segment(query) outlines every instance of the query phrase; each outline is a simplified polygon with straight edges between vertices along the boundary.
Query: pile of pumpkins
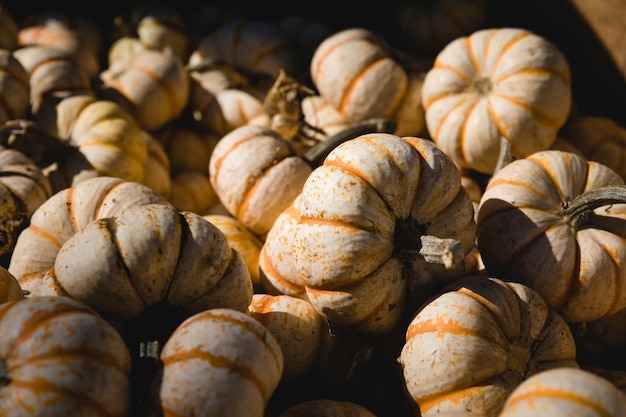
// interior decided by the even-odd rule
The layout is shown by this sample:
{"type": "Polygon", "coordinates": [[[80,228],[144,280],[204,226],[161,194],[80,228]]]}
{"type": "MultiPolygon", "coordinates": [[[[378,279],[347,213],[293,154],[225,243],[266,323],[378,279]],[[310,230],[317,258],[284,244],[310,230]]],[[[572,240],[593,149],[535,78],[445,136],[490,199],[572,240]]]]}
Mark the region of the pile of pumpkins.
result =
{"type": "Polygon", "coordinates": [[[0,415],[6,416],[82,416],[409,417],[626,416],[626,328],[626,129],[608,117],[577,112],[568,58],[548,39],[521,27],[483,27],[485,0],[434,1],[430,11],[409,3],[399,14],[397,25],[419,53],[402,49],[367,27],[337,28],[296,15],[272,21],[240,15],[240,11],[208,5],[190,18],[169,5],[141,5],[118,17],[106,35],[90,19],[57,11],[33,13],[20,23],[0,5],[0,415]]]}

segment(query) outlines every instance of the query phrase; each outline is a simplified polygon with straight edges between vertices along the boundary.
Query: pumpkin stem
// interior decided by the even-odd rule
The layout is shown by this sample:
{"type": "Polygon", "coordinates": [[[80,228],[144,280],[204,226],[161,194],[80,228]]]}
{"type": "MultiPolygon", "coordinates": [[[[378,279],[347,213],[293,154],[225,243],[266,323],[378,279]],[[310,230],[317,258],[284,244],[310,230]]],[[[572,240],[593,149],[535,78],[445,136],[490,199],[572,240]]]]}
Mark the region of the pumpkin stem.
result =
{"type": "Polygon", "coordinates": [[[565,201],[559,214],[568,220],[569,223],[574,230],[578,230],[589,221],[589,217],[593,212],[597,208],[614,204],[626,204],[626,185],[617,185],[615,186],[607,186],[592,190],[587,191],[577,196],[572,201],[565,201]]]}
{"type": "Polygon", "coordinates": [[[419,253],[428,263],[443,264],[447,269],[451,269],[460,262],[464,260],[464,251],[461,243],[457,240],[449,238],[441,238],[429,235],[425,235],[420,237],[421,245],[419,253]]]}
{"type": "Polygon", "coordinates": [[[324,141],[316,145],[301,157],[314,169],[322,164],[324,160],[332,150],[342,143],[368,133],[393,133],[397,127],[396,121],[379,118],[373,118],[349,127],[331,136],[324,141]]]}

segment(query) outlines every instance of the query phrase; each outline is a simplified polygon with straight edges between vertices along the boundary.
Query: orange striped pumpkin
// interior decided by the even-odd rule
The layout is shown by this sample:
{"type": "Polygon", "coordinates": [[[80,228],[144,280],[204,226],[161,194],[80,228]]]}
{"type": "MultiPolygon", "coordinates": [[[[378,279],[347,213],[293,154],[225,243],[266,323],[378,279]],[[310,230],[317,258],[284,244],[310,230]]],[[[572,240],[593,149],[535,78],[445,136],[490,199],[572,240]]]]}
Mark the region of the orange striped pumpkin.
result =
{"type": "Polygon", "coordinates": [[[247,313],[235,310],[218,308],[203,311],[190,317],[178,326],[164,345],[161,354],[162,372],[154,381],[152,389],[152,401],[157,411],[155,415],[198,417],[203,416],[235,416],[262,417],[270,399],[278,384],[283,371],[283,358],[281,349],[271,332],[247,313]]]}
{"type": "Polygon", "coordinates": [[[554,43],[528,30],[507,27],[479,30],[469,35],[455,39],[439,52],[432,68],[427,72],[422,88],[422,101],[425,111],[427,129],[435,143],[461,168],[468,168],[487,174],[493,173],[497,166],[502,140],[509,141],[511,157],[518,159],[538,151],[548,149],[555,140],[559,129],[564,125],[572,106],[571,73],[567,59],[554,43]]]}
{"type": "Polygon", "coordinates": [[[610,381],[605,378],[586,370],[573,368],[550,369],[530,377],[519,385],[508,397],[498,417],[526,417],[565,416],[590,417],[618,417],[626,415],[626,394],[610,381]]]}
{"type": "Polygon", "coordinates": [[[150,132],[154,132],[180,116],[188,102],[190,91],[190,80],[181,58],[173,52],[150,49],[139,49],[125,58],[114,61],[104,70],[100,74],[101,85],[98,95],[104,99],[115,101],[132,115],[140,126],[150,132]]]}
{"type": "Polygon", "coordinates": [[[167,203],[166,199],[145,185],[128,181],[115,177],[96,177],[60,191],[43,202],[32,215],[28,227],[19,234],[11,258],[8,269],[18,280],[23,289],[36,295],[39,291],[42,276],[53,266],[58,253],[65,241],[97,218],[114,216],[126,207],[154,203],[167,203]]]}
{"type": "Polygon", "coordinates": [[[578,368],[574,338],[566,322],[556,313],[549,309],[539,294],[523,285],[481,275],[463,277],[451,284],[421,307],[406,330],[406,340],[399,357],[408,393],[418,405],[423,416],[437,416],[443,412],[470,411],[480,416],[496,417],[510,393],[524,380],[537,372],[556,367],[578,368]]]}
{"type": "Polygon", "coordinates": [[[131,398],[131,358],[125,343],[115,329],[92,309],[77,301],[66,297],[34,297],[0,303],[0,356],[3,385],[0,395],[0,414],[4,416],[61,416],[78,415],[86,417],[125,417],[130,410],[131,398]]]}
{"type": "Polygon", "coordinates": [[[623,225],[626,218],[626,196],[623,178],[606,165],[587,160],[573,153],[556,150],[545,150],[511,162],[492,175],[481,198],[477,214],[477,245],[486,269],[490,275],[520,282],[539,292],[550,308],[557,310],[569,323],[580,323],[598,319],[626,308],[626,293],[622,290],[626,282],[626,233],[623,225]]]}

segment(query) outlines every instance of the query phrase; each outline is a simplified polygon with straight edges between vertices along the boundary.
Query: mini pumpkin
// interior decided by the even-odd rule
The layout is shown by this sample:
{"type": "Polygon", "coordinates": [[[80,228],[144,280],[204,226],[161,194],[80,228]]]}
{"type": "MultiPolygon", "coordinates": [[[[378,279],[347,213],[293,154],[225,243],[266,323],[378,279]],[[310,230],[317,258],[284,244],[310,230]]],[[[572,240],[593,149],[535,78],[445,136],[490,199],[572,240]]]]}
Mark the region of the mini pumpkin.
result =
{"type": "Polygon", "coordinates": [[[605,378],[586,370],[573,368],[561,368],[548,370],[535,374],[523,382],[511,393],[498,417],[562,416],[567,415],[583,417],[618,417],[626,414],[626,394],[611,382],[605,378]]]}
{"type": "Polygon", "coordinates": [[[578,368],[574,338],[566,322],[555,312],[550,310],[539,294],[526,286],[482,275],[471,275],[453,282],[419,309],[406,330],[406,340],[399,357],[408,393],[418,405],[423,416],[435,416],[443,412],[470,412],[487,417],[496,417],[511,392],[521,383],[532,375],[550,368],[563,367],[578,368]]]}
{"type": "Polygon", "coordinates": [[[623,290],[626,277],[626,207],[624,180],[615,171],[603,164],[587,160],[573,153],[556,150],[545,150],[511,162],[492,175],[480,201],[477,220],[477,244],[485,267],[490,275],[520,282],[539,292],[551,308],[557,311],[570,323],[592,321],[626,308],[626,294],[623,290]]]}
{"type": "Polygon", "coordinates": [[[164,345],[160,357],[162,369],[152,383],[151,398],[155,415],[214,416],[239,416],[262,417],[269,401],[278,384],[283,371],[283,358],[281,349],[274,337],[262,324],[244,312],[217,308],[203,311],[191,316],[178,326],[164,345]]]}
{"type": "Polygon", "coordinates": [[[25,68],[10,50],[0,49],[0,96],[2,100],[0,107],[0,125],[10,120],[24,118],[28,116],[30,111],[30,85],[29,76],[25,68]]]}
{"type": "Polygon", "coordinates": [[[131,387],[130,383],[131,361],[129,352],[123,340],[114,328],[93,310],[84,304],[66,297],[36,297],[0,303],[0,358],[2,365],[0,372],[3,382],[0,398],[0,414],[7,416],[29,415],[34,417],[57,416],[124,417],[129,413],[131,401],[131,387]]]}
{"type": "Polygon", "coordinates": [[[332,322],[347,325],[366,333],[385,333],[397,326],[418,300],[424,300],[446,284],[468,272],[464,259],[474,246],[476,228],[472,203],[461,183],[460,172],[446,155],[438,149],[432,141],[415,137],[401,137],[387,133],[370,133],[346,141],[332,150],[321,165],[310,174],[301,190],[296,229],[291,248],[297,273],[304,283],[307,297],[317,310],[332,322]]]}
{"type": "Polygon", "coordinates": [[[479,30],[451,41],[439,52],[431,69],[427,72],[422,88],[422,103],[424,107],[427,128],[433,140],[460,168],[468,168],[490,175],[497,168],[502,139],[508,141],[512,158],[522,158],[532,153],[550,148],[569,115],[572,104],[571,73],[567,59],[553,42],[528,30],[516,28],[505,27],[479,30]]]}

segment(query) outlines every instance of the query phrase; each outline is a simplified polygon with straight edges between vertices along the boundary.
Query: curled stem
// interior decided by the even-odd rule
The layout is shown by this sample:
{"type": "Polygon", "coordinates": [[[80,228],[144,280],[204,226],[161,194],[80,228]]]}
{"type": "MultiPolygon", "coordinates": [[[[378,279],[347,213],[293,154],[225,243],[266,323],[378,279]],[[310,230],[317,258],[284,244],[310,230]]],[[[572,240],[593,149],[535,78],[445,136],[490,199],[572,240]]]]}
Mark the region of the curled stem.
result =
{"type": "Polygon", "coordinates": [[[577,196],[572,200],[565,203],[559,214],[568,219],[569,223],[574,230],[578,230],[582,226],[588,222],[590,214],[597,208],[614,204],[622,204],[626,203],[626,185],[617,185],[615,186],[607,186],[587,191],[577,196]]]}

